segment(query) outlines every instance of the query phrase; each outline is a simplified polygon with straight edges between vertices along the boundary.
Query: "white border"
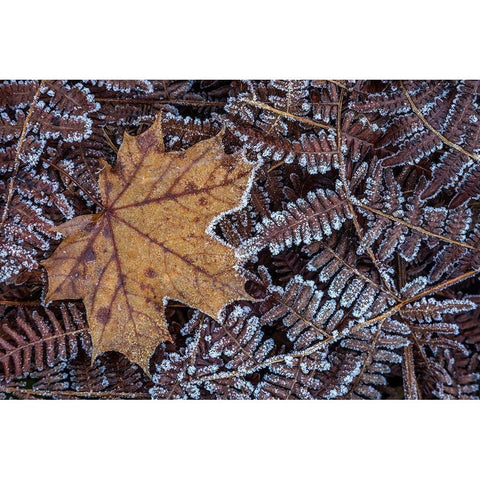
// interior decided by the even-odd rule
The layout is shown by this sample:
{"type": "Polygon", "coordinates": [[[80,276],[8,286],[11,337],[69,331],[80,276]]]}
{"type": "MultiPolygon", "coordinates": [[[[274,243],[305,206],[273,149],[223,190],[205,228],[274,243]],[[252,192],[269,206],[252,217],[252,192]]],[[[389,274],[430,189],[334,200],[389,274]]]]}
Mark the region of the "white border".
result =
{"type": "Polygon", "coordinates": [[[430,2],[425,0],[341,0],[244,0],[240,2],[179,0],[154,2],[145,0],[126,1],[84,0],[72,3],[61,0],[24,0],[20,3],[10,0],[2,2],[2,45],[0,75],[4,78],[105,78],[216,79],[305,78],[309,79],[392,78],[479,78],[480,70],[476,52],[478,43],[478,18],[472,1],[464,0],[430,2]]]}
{"type": "Polygon", "coordinates": [[[432,478],[436,480],[475,478],[472,474],[478,471],[478,433],[480,425],[479,402],[457,401],[255,401],[106,401],[36,402],[1,402],[2,430],[0,444],[2,478],[68,479],[77,480],[102,478],[125,479],[170,478],[217,479],[305,479],[309,478],[402,479],[432,478]]]}
{"type": "MultiPolygon", "coordinates": [[[[248,0],[230,3],[210,0],[165,2],[84,0],[70,3],[63,0],[19,1],[8,0],[1,5],[3,47],[0,56],[1,78],[162,78],[166,79],[237,78],[480,78],[480,64],[477,60],[478,18],[471,2],[464,0],[427,2],[419,0],[270,1],[248,0]]],[[[0,402],[0,469],[3,478],[66,478],[70,480],[92,478],[177,478],[306,479],[308,474],[317,478],[433,478],[437,479],[468,478],[478,469],[479,402],[348,402],[324,401],[302,402],[116,402],[17,402],[0,402]]]]}

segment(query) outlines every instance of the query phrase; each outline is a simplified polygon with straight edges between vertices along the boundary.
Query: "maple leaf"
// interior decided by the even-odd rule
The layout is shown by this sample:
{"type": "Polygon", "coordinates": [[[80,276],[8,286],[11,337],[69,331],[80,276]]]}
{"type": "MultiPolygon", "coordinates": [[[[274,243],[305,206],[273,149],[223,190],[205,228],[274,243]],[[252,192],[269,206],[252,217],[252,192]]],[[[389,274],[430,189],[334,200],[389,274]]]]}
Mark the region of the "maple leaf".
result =
{"type": "Polygon", "coordinates": [[[93,345],[93,358],[106,351],[114,350],[124,354],[148,373],[149,360],[156,346],[163,341],[171,340],[164,314],[166,299],[175,299],[216,318],[224,305],[235,300],[252,298],[245,292],[243,280],[236,270],[236,259],[233,249],[212,236],[212,227],[220,216],[239,207],[248,194],[254,169],[241,155],[225,154],[222,144],[223,131],[211,138],[200,142],[183,152],[165,152],[160,117],[153,126],[141,135],[134,137],[125,134],[114,168],[105,162],[99,180],[104,211],[93,215],[79,216],[59,226],[58,230],[65,238],[50,258],[43,262],[49,281],[46,303],[62,299],[82,299],[86,307],[93,345]]]}

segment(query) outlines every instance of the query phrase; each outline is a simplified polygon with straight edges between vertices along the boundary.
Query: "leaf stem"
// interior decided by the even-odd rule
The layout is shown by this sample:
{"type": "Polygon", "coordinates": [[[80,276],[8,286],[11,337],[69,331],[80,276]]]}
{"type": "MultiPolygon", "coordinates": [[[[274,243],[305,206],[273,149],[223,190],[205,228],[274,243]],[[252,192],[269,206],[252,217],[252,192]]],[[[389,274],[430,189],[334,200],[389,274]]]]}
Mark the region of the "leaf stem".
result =
{"type": "Polygon", "coordinates": [[[268,105],[264,103],[249,99],[244,99],[244,103],[255,106],[261,109],[272,112],[284,117],[290,118],[299,122],[326,129],[331,130],[335,130],[335,127],[319,122],[314,121],[300,116],[295,115],[268,105]]]}
{"type": "Polygon", "coordinates": [[[19,387],[9,387],[0,385],[0,391],[9,394],[26,394],[43,397],[62,396],[76,398],[104,398],[143,399],[150,399],[151,397],[147,393],[139,392],[138,393],[132,392],[92,392],[60,391],[42,390],[26,389],[19,387]]]}

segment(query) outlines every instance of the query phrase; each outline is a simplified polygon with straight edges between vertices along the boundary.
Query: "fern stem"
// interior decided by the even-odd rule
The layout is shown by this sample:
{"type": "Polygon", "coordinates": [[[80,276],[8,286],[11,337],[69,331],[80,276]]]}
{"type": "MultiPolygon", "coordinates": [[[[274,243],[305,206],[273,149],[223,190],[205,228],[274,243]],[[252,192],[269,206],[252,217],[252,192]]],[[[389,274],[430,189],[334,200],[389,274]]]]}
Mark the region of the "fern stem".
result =
{"type": "Polygon", "coordinates": [[[322,128],[330,130],[335,130],[335,128],[329,125],[319,122],[315,121],[280,110],[270,106],[262,102],[254,101],[256,100],[245,99],[244,102],[245,103],[252,105],[264,110],[272,112],[284,117],[291,118],[299,122],[308,124],[313,126],[322,128]]]}
{"type": "Polygon", "coordinates": [[[339,87],[348,91],[350,91],[350,89],[342,83],[338,81],[334,80],[327,80],[327,82],[331,83],[339,87]]]}
{"type": "Polygon", "coordinates": [[[225,102],[206,101],[184,100],[176,99],[178,100],[173,100],[166,99],[162,100],[150,99],[142,99],[108,98],[95,98],[95,101],[102,103],[112,103],[143,104],[147,105],[151,104],[155,105],[156,104],[162,105],[167,104],[174,104],[190,106],[197,106],[201,107],[216,106],[222,107],[225,106],[225,102]]]}
{"type": "Polygon", "coordinates": [[[61,396],[75,398],[102,398],[106,399],[110,398],[139,399],[150,399],[151,397],[147,393],[137,392],[92,392],[60,391],[42,390],[26,389],[19,387],[9,387],[0,385],[0,392],[11,394],[27,394],[36,396],[47,397],[61,396]]]}
{"type": "Polygon", "coordinates": [[[107,141],[111,149],[114,151],[115,155],[119,154],[118,153],[118,149],[116,145],[115,145],[110,137],[107,133],[104,127],[102,127],[102,130],[103,134],[107,141]]]}
{"type": "Polygon", "coordinates": [[[292,380],[286,399],[287,400],[289,399],[292,393],[296,383],[297,383],[298,377],[300,373],[301,367],[301,363],[304,357],[302,356],[297,366],[294,378],[292,380]]]}
{"type": "Polygon", "coordinates": [[[11,306],[42,306],[42,302],[40,300],[34,301],[26,301],[18,300],[20,301],[8,300],[0,300],[0,305],[11,306]]]}
{"type": "Polygon", "coordinates": [[[404,395],[406,399],[410,400],[414,400],[419,399],[419,391],[418,384],[415,372],[415,364],[414,362],[412,345],[410,344],[404,347],[403,362],[402,366],[404,373],[404,395]]]}

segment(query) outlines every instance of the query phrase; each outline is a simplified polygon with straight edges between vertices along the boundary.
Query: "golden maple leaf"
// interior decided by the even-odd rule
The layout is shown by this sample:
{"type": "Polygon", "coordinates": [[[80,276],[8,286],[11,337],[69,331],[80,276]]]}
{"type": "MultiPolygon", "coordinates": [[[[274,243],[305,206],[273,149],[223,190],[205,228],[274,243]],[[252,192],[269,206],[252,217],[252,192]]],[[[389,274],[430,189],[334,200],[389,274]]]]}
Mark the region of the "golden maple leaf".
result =
{"type": "Polygon", "coordinates": [[[224,305],[237,299],[252,299],[244,290],[244,282],[236,270],[236,260],[233,249],[220,242],[210,234],[214,219],[223,213],[239,207],[242,198],[246,198],[254,168],[239,155],[225,154],[221,141],[223,132],[212,138],[200,142],[183,152],[165,152],[160,117],[153,126],[137,138],[126,134],[120,148],[116,165],[112,169],[106,162],[100,174],[99,181],[104,211],[93,215],[80,216],[57,227],[65,238],[50,258],[43,262],[47,271],[49,284],[45,302],[63,299],[82,299],[85,305],[93,343],[93,358],[106,351],[114,350],[124,354],[148,373],[149,360],[158,343],[171,339],[165,319],[165,299],[175,299],[216,318],[224,305]]]}

